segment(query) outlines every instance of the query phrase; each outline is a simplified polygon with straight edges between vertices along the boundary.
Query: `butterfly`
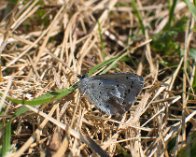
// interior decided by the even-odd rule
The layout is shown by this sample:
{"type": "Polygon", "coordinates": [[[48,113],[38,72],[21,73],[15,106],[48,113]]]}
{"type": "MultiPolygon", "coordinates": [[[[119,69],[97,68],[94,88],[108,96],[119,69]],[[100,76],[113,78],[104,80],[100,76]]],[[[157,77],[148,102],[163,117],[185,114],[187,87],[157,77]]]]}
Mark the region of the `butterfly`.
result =
{"type": "Polygon", "coordinates": [[[109,115],[117,115],[122,114],[129,110],[132,104],[142,89],[144,85],[144,81],[143,77],[137,75],[132,73],[113,73],[115,74],[110,74],[98,75],[91,77],[87,77],[81,78],[81,79],[78,83],[78,87],[82,94],[83,92],[86,97],[91,102],[98,108],[102,111],[109,115]]]}

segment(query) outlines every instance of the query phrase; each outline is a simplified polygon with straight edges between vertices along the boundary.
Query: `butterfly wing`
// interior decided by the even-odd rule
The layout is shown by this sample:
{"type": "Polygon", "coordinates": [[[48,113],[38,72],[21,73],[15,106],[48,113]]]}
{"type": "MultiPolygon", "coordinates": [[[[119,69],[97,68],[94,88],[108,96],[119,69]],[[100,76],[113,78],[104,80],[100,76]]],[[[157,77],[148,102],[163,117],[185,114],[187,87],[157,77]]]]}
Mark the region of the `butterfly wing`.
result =
{"type": "Polygon", "coordinates": [[[143,86],[143,78],[134,74],[128,73],[118,73],[116,74],[112,74],[100,75],[88,78],[84,78],[80,81],[79,86],[79,88],[88,98],[94,104],[100,109],[104,112],[110,115],[118,114],[122,114],[128,110],[133,102],[134,102],[136,97],[139,93],[141,90],[143,86]]]}

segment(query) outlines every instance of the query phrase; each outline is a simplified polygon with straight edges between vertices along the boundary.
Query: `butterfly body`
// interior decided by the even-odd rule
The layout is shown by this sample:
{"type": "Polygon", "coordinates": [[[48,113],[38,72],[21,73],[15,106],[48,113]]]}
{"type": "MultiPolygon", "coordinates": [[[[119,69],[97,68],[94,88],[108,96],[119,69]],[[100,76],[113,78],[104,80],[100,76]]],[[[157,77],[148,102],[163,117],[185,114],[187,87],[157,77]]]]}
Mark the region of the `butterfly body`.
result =
{"type": "Polygon", "coordinates": [[[86,77],[81,79],[78,85],[80,91],[85,94],[85,95],[94,105],[107,114],[110,115],[122,114],[129,110],[136,97],[139,93],[143,87],[144,82],[143,77],[137,75],[132,73],[117,73],[113,74],[109,74],[99,75],[91,77],[86,77]]]}

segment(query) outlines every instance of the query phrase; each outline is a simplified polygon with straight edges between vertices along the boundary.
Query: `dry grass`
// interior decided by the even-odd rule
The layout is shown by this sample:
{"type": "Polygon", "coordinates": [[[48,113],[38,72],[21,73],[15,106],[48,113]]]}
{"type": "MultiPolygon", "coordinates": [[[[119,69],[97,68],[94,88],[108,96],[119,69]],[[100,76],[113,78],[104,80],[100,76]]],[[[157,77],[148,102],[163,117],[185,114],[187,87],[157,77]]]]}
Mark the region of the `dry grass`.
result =
{"type": "Polygon", "coordinates": [[[196,113],[195,106],[196,102],[195,89],[195,60],[190,55],[190,49],[195,47],[195,37],[193,32],[195,19],[186,3],[177,1],[174,11],[168,9],[168,2],[159,0],[154,2],[143,0],[135,3],[127,0],[77,1],[52,1],[48,0],[42,1],[37,0],[31,1],[20,0],[17,4],[13,4],[9,1],[1,1],[0,14],[1,19],[0,28],[0,46],[2,73],[0,87],[2,93],[0,102],[1,120],[1,154],[7,153],[7,156],[52,156],[56,157],[65,156],[116,156],[177,156],[178,152],[186,146],[191,130],[195,129],[196,123],[194,118],[196,113]],[[67,89],[78,80],[77,75],[89,72],[94,73],[133,72],[143,76],[145,80],[145,86],[131,110],[119,118],[108,116],[97,109],[80,95],[77,89],[71,88],[69,95],[67,89]],[[169,42],[167,38],[159,41],[156,37],[165,37],[165,27],[176,30],[180,24],[174,25],[184,17],[187,17],[184,29],[176,35],[173,41],[169,44],[169,48],[163,45],[169,42]],[[57,92],[55,96],[49,92],[54,92],[59,89],[64,89],[57,92]],[[95,65],[102,63],[101,69],[95,65]],[[24,106],[29,109],[24,111],[24,106]],[[113,57],[117,58],[111,61],[113,57]]]}

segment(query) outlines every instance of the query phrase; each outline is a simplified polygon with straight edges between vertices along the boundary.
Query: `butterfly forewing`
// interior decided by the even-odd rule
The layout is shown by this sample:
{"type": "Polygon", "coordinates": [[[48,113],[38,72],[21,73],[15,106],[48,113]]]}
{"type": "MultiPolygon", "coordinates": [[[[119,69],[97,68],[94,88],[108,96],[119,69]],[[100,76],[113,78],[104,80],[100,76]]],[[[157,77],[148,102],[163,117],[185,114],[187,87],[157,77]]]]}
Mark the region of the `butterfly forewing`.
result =
{"type": "Polygon", "coordinates": [[[117,73],[115,74],[111,74],[101,75],[90,77],[83,78],[79,83],[79,88],[81,92],[85,94],[88,99],[96,106],[104,112],[110,115],[119,114],[121,114],[125,112],[130,108],[132,103],[134,102],[136,97],[139,93],[143,87],[143,82],[144,82],[143,78],[137,75],[130,73],[117,73]]]}

